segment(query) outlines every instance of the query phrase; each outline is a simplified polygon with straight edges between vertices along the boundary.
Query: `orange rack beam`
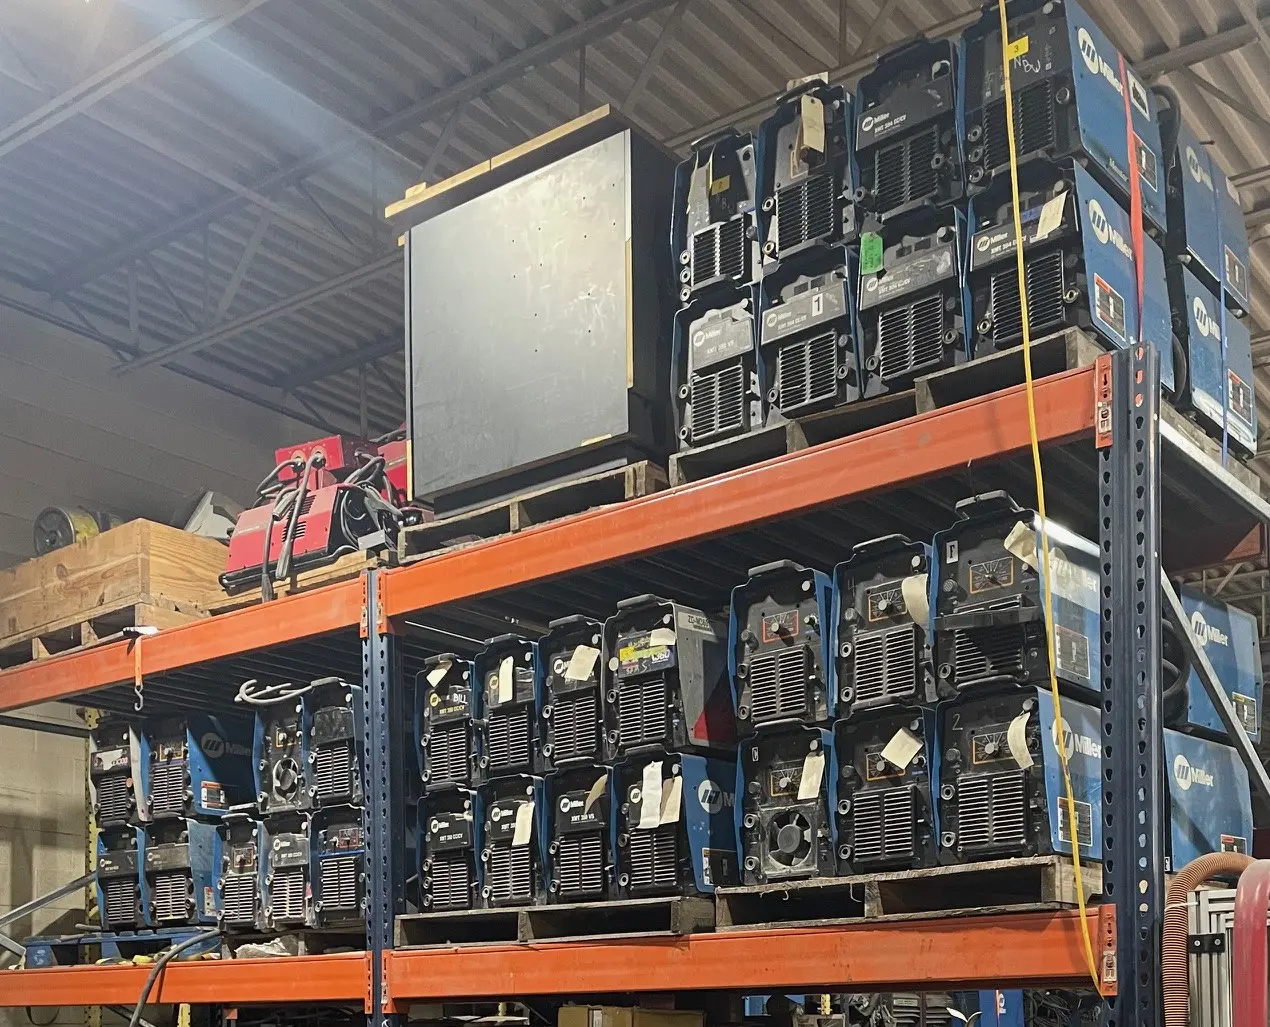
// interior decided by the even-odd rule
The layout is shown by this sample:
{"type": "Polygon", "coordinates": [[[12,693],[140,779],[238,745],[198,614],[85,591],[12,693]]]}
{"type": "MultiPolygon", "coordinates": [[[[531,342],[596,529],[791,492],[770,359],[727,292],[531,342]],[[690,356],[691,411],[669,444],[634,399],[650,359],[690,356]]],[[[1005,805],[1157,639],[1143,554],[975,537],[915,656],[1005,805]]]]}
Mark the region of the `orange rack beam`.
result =
{"type": "MultiPolygon", "coordinates": [[[[1051,987],[1090,986],[1078,913],[1073,911],[899,921],[878,921],[838,927],[773,930],[591,942],[485,946],[458,949],[398,950],[385,953],[388,992],[398,1008],[413,1000],[549,995],[744,989],[753,992],[786,989],[907,990],[976,985],[1019,987],[1042,983],[1051,987]]],[[[1089,924],[1110,980],[1114,982],[1114,911],[1107,906],[1088,909],[1089,924]]]]}
{"type": "MultiPolygon", "coordinates": [[[[152,1002],[236,1004],[364,1002],[369,971],[368,956],[362,953],[253,960],[211,960],[177,961],[166,967],[150,998],[152,1002]]],[[[80,966],[0,972],[0,1007],[103,1005],[134,1005],[152,967],[116,966],[80,966]]]]}
{"type": "MultiPolygon", "coordinates": [[[[1025,394],[1018,386],[693,484],[573,517],[381,574],[379,616],[389,618],[619,560],[897,486],[1026,449],[1030,443],[1025,394]]],[[[1042,444],[1060,443],[1094,433],[1095,368],[1091,366],[1042,379],[1034,386],[1038,432],[1042,444]]]]}
{"type": "MultiPolygon", "coordinates": [[[[366,590],[363,579],[353,579],[249,608],[171,628],[141,640],[140,670],[146,676],[341,629],[357,627],[363,620],[366,590]]],[[[64,699],[99,688],[132,681],[136,667],[135,643],[120,641],[10,668],[0,673],[0,711],[17,709],[34,703],[64,699]]]]}

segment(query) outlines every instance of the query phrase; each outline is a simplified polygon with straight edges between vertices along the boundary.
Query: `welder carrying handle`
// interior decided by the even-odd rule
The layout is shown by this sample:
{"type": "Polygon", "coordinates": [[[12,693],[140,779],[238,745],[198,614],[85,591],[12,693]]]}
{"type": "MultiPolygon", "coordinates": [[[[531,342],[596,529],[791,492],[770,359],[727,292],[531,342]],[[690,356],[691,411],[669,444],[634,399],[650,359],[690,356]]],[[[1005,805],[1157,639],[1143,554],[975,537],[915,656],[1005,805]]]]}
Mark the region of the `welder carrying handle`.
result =
{"type": "Polygon", "coordinates": [[[977,610],[937,616],[935,620],[935,630],[940,631],[988,629],[1018,626],[1042,620],[1042,610],[1035,606],[977,610]]]}

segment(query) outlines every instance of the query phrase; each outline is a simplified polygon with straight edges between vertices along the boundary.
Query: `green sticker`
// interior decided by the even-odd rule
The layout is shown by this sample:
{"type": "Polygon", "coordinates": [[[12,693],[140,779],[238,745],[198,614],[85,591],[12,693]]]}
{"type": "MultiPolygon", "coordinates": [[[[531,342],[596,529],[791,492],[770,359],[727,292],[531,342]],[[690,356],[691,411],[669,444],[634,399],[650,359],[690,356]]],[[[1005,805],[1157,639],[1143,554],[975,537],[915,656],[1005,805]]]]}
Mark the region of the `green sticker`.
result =
{"type": "Polygon", "coordinates": [[[869,232],[861,233],[860,242],[860,275],[867,275],[874,274],[883,269],[883,244],[880,234],[869,232]]]}

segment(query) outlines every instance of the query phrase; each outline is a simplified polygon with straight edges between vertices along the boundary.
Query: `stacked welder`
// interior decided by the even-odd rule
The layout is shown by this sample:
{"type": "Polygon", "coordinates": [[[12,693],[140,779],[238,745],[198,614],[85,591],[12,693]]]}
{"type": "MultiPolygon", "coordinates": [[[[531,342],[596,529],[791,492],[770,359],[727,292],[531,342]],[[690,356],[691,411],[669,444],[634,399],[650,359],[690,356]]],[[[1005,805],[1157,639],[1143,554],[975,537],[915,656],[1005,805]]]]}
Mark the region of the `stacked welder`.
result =
{"type": "Polygon", "coordinates": [[[145,851],[144,834],[139,825],[144,804],[142,777],[144,767],[141,736],[137,723],[107,713],[91,731],[89,769],[92,790],[94,819],[99,830],[96,842],[96,892],[101,926],[105,931],[134,929],[145,925],[148,909],[142,865],[145,851]]]}
{"type": "Polygon", "coordinates": [[[855,545],[849,558],[834,569],[836,644],[834,654],[839,719],[834,726],[837,773],[835,819],[840,872],[845,874],[928,866],[936,862],[935,812],[931,784],[936,750],[930,619],[933,553],[930,545],[892,534],[855,545]]]}
{"type": "Polygon", "coordinates": [[[729,660],[738,727],[743,736],[738,745],[738,804],[736,821],[743,882],[748,885],[835,875],[837,867],[836,783],[833,736],[830,729],[837,707],[832,654],[832,585],[827,575],[785,560],[751,569],[747,582],[732,591],[729,660]]]}
{"type": "Polygon", "coordinates": [[[910,388],[915,377],[964,361],[972,353],[963,268],[966,233],[963,140],[959,125],[962,73],[956,42],[920,38],[885,55],[858,83],[854,111],[855,155],[859,183],[855,195],[860,223],[858,320],[867,396],[910,388]]]}

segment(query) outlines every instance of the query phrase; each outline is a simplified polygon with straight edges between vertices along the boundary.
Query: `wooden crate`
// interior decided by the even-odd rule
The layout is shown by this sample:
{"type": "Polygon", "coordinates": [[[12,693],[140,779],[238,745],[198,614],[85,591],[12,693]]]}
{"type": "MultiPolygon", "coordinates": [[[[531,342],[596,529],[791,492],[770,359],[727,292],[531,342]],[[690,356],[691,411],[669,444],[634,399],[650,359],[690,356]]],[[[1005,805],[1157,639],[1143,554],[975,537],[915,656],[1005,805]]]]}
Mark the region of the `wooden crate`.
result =
{"type": "Polygon", "coordinates": [[[0,666],[11,666],[97,642],[131,626],[169,627],[206,615],[205,596],[218,586],[218,576],[224,569],[227,551],[223,544],[153,522],[138,520],[0,572],[0,666]]]}
{"type": "Polygon", "coordinates": [[[676,936],[713,931],[715,920],[714,904],[711,898],[699,896],[670,896],[619,901],[549,904],[526,907],[521,911],[519,928],[520,940],[527,943],[605,938],[609,939],[660,936],[676,936]]]}

